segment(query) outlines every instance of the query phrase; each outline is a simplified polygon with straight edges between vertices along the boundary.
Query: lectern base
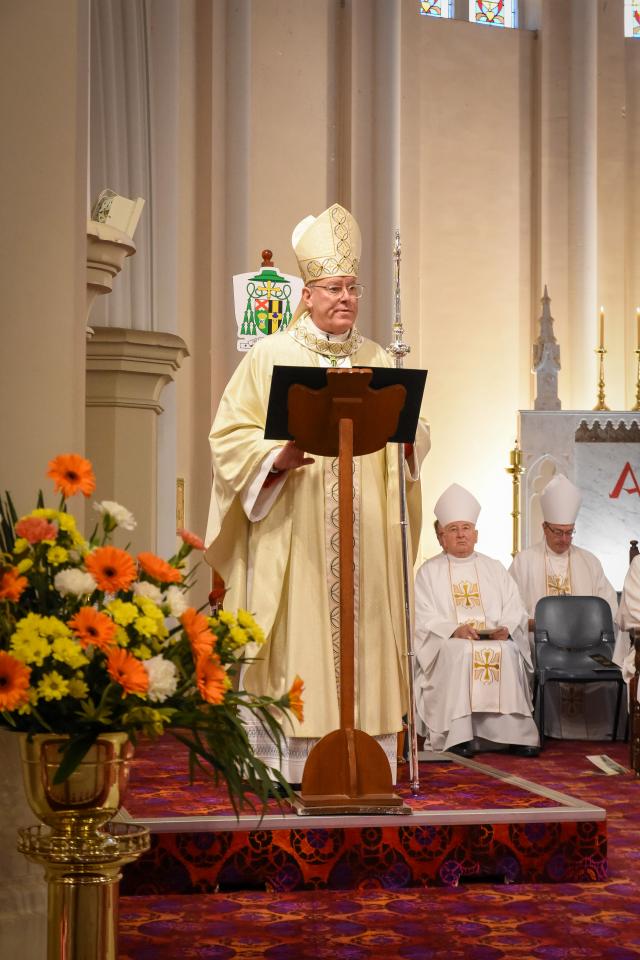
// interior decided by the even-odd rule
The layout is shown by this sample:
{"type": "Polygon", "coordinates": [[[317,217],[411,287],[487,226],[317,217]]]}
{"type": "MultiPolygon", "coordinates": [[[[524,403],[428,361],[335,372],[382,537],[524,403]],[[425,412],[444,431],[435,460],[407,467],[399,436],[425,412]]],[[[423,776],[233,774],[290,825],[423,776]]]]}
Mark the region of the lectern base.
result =
{"type": "Polygon", "coordinates": [[[354,815],[403,815],[412,814],[412,810],[398,795],[377,796],[349,797],[345,795],[334,795],[314,797],[303,797],[300,793],[296,792],[290,802],[297,815],[304,816],[313,816],[324,815],[331,816],[354,815]]]}

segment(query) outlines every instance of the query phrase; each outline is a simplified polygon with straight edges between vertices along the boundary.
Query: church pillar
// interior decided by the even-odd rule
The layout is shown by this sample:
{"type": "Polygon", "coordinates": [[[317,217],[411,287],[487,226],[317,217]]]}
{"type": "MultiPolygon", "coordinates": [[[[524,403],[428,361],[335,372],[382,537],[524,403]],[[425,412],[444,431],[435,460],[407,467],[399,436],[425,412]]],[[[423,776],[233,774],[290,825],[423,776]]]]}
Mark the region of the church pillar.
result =
{"type": "MultiPolygon", "coordinates": [[[[40,485],[53,502],[45,475],[48,460],[57,454],[73,451],[84,454],[84,398],[86,315],[87,117],[88,65],[88,9],[84,0],[59,0],[54,4],[25,0],[3,5],[0,35],[0,88],[4,91],[0,113],[3,146],[0,152],[0,182],[3,186],[1,227],[0,286],[2,293],[2,416],[0,420],[1,488],[12,491],[19,513],[33,508],[40,485]]],[[[17,828],[36,820],[25,803],[17,758],[17,741],[5,731],[0,739],[0,767],[2,771],[0,837],[2,868],[0,876],[0,956],[36,960],[46,953],[46,886],[41,868],[31,864],[15,851],[17,828]]]]}

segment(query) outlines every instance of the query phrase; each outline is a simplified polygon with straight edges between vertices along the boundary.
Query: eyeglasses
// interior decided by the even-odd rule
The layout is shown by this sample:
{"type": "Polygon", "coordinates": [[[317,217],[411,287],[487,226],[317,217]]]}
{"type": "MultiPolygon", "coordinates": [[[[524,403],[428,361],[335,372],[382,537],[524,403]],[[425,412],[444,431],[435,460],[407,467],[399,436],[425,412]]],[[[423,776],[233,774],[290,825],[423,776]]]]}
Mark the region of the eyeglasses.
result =
{"type": "Polygon", "coordinates": [[[364,291],[364,285],[358,283],[354,283],[347,286],[335,284],[321,285],[323,284],[309,284],[308,289],[312,291],[320,289],[332,298],[337,300],[343,296],[345,292],[350,299],[361,299],[364,291]]]}
{"type": "Polygon", "coordinates": [[[563,530],[559,528],[551,526],[547,523],[545,525],[547,530],[552,534],[557,537],[569,538],[570,540],[574,535],[576,529],[567,530],[563,530]]]}

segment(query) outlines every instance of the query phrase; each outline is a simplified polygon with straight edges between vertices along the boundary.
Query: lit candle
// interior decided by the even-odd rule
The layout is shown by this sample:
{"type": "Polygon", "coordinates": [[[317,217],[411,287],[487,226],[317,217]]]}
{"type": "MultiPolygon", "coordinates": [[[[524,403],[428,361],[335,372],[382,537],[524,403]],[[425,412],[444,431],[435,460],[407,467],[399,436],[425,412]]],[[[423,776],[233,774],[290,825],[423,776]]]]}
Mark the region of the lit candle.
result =
{"type": "Polygon", "coordinates": [[[599,347],[601,350],[604,349],[604,309],[601,305],[600,311],[599,322],[599,347]]]}

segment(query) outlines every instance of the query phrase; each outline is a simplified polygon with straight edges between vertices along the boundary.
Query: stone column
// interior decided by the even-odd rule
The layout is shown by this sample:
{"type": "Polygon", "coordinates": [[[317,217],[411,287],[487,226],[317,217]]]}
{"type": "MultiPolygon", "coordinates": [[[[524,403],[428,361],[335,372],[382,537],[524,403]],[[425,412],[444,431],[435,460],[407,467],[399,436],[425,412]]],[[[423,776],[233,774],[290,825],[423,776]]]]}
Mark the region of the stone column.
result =
{"type": "MultiPolygon", "coordinates": [[[[2,5],[0,37],[0,101],[2,213],[0,220],[0,288],[2,292],[2,356],[0,444],[2,451],[1,490],[10,489],[20,512],[34,508],[37,489],[51,490],[45,475],[48,458],[69,451],[84,453],[84,406],[86,315],[85,258],[86,247],[88,40],[88,8],[84,0],[58,0],[52,4],[31,0],[2,5]]],[[[35,821],[24,797],[17,756],[17,741],[4,730],[0,742],[2,785],[0,789],[2,869],[0,873],[0,956],[39,960],[46,955],[46,886],[41,869],[15,853],[17,828],[35,821]]]]}
{"type": "Polygon", "coordinates": [[[156,520],[158,485],[156,448],[158,415],[163,411],[160,398],[163,387],[173,379],[174,372],[188,354],[184,340],[173,334],[113,327],[95,327],[87,346],[87,454],[93,463],[97,481],[96,500],[114,500],[132,511],[138,524],[130,539],[132,553],[142,550],[156,550],[156,520]]]}

